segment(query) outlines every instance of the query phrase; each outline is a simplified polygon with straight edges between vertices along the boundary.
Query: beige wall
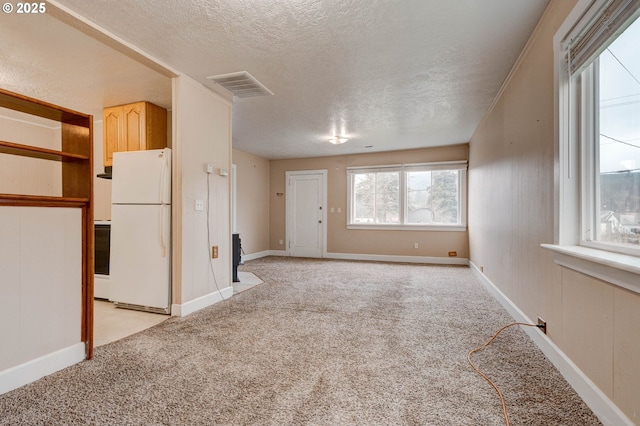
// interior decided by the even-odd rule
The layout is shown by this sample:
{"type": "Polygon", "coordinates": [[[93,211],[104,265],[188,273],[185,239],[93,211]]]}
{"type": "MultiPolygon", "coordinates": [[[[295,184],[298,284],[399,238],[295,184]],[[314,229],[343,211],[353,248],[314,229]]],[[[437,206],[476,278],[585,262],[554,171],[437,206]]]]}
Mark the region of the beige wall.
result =
{"type": "Polygon", "coordinates": [[[173,304],[182,304],[231,286],[231,273],[230,176],[220,176],[219,168],[231,172],[231,103],[188,77],[182,76],[174,79],[174,103],[175,127],[172,153],[174,166],[173,181],[173,252],[178,253],[173,276],[173,304]],[[207,223],[207,211],[195,211],[195,199],[206,200],[209,191],[209,227],[207,223]],[[211,260],[211,245],[219,245],[219,258],[211,260]],[[215,172],[209,176],[206,172],[206,163],[212,163],[215,172]]]}
{"type": "Polygon", "coordinates": [[[233,153],[233,164],[237,166],[236,201],[236,232],[240,234],[242,249],[246,255],[269,251],[269,160],[254,155],[234,148],[233,153]]]}
{"type": "Polygon", "coordinates": [[[558,266],[553,262],[551,253],[541,248],[540,244],[554,242],[554,68],[553,36],[574,5],[576,1],[556,0],[551,2],[520,65],[484,122],[477,129],[470,142],[469,193],[469,236],[471,261],[478,267],[482,266],[487,277],[532,320],[540,316],[547,321],[548,335],[606,395],[637,424],[640,419],[640,295],[619,288],[558,266]]]}
{"type": "Polygon", "coordinates": [[[455,146],[391,152],[302,159],[280,160],[272,160],[270,164],[270,227],[269,246],[271,250],[285,250],[285,245],[279,245],[279,239],[286,243],[286,230],[285,226],[286,212],[285,197],[276,194],[286,193],[285,182],[285,172],[305,170],[328,170],[327,211],[328,224],[327,233],[327,253],[403,256],[448,257],[448,251],[457,251],[459,258],[468,258],[468,239],[466,230],[457,232],[401,230],[350,230],[346,229],[347,217],[347,177],[346,168],[352,166],[364,166],[461,160],[467,160],[468,146],[464,144],[455,146]],[[414,250],[414,243],[418,243],[419,248],[414,250]],[[330,212],[333,207],[334,213],[330,212]]]}
{"type": "MultiPolygon", "coordinates": [[[[81,296],[82,292],[81,209],[65,208],[16,207],[1,206],[0,211],[0,343],[0,376],[10,368],[77,344],[81,342],[81,296]]],[[[0,153],[0,193],[61,196],[61,163],[0,153]]],[[[60,123],[44,124],[32,124],[0,110],[0,140],[58,150],[61,144],[60,123]]],[[[11,384],[11,373],[0,379],[0,392],[11,384]]]]}

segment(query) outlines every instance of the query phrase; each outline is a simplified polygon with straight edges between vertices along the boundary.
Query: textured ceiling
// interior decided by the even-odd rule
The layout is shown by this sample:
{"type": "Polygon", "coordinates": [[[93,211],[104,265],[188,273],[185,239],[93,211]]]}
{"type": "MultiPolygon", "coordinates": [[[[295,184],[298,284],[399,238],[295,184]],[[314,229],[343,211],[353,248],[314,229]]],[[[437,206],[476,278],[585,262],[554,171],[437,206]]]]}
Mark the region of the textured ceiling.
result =
{"type": "MultiPolygon", "coordinates": [[[[268,158],[290,158],[392,150],[463,143],[467,142],[501,85],[549,1],[543,0],[185,0],[167,1],[61,0],[55,1],[179,71],[212,88],[215,84],[205,77],[246,70],[272,91],[274,96],[234,99],[233,140],[234,147],[268,158]],[[344,145],[331,145],[326,140],[336,133],[344,133],[351,139],[344,145]]],[[[46,25],[36,24],[37,19],[10,20],[8,30],[25,38],[42,37],[48,45],[32,50],[34,46],[22,46],[16,55],[8,55],[8,44],[17,40],[0,41],[1,62],[17,62],[10,77],[0,76],[1,87],[19,87],[19,68],[27,69],[26,79],[31,85],[29,92],[84,89],[87,102],[109,104],[107,100],[136,95],[164,104],[170,101],[170,79],[144,67],[89,38],[83,39],[80,32],[48,17],[46,25]],[[55,74],[41,67],[48,62],[55,74]],[[125,70],[131,70],[133,80],[128,80],[125,70]]],[[[5,15],[1,23],[4,37],[5,15]]]]}

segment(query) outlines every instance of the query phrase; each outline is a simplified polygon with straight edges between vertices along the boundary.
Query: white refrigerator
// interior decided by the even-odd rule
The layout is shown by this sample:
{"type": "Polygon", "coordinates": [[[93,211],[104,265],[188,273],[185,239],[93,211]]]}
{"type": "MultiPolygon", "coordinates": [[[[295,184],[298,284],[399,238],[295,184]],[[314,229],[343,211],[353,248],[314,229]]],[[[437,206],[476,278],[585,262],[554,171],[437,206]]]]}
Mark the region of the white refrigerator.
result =
{"type": "Polygon", "coordinates": [[[170,313],[171,289],[171,277],[170,273],[171,259],[171,150],[167,148],[159,150],[117,152],[113,153],[112,178],[111,235],[110,258],[110,284],[109,299],[119,307],[161,313],[170,313]]]}

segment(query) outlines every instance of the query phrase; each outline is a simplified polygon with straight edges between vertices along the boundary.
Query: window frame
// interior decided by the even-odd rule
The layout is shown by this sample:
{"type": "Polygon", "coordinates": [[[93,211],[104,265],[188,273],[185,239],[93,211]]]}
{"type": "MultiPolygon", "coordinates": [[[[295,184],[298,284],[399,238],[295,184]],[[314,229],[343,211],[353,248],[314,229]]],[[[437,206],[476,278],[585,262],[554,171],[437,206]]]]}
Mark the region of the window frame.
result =
{"type": "MultiPolygon", "coordinates": [[[[600,199],[599,184],[599,140],[597,136],[599,132],[599,62],[598,58],[584,61],[583,65],[570,72],[571,64],[568,63],[571,52],[571,42],[603,14],[608,2],[598,0],[589,2],[591,5],[583,17],[564,38],[559,49],[560,71],[560,88],[566,87],[566,100],[567,104],[558,117],[562,127],[567,129],[566,134],[560,134],[561,151],[567,152],[568,158],[559,164],[565,175],[563,182],[567,193],[578,192],[571,198],[578,200],[577,205],[567,210],[573,218],[578,220],[579,235],[575,236],[565,235],[564,241],[571,241],[576,245],[628,255],[640,257],[640,247],[633,247],[599,240],[599,203],[600,199]],[[572,159],[572,153],[577,158],[572,159]]],[[[596,52],[602,50],[602,46],[607,46],[635,20],[640,18],[640,9],[625,20],[626,24],[622,25],[600,44],[596,52]]],[[[562,199],[558,201],[566,206],[570,201],[562,199]]],[[[572,219],[565,217],[565,222],[572,219]]]]}
{"type": "Polygon", "coordinates": [[[581,234],[580,245],[587,247],[640,257],[640,248],[601,240],[600,217],[601,194],[600,185],[600,156],[599,139],[596,135],[600,134],[599,124],[600,120],[598,106],[600,102],[598,84],[600,75],[599,60],[595,60],[581,72],[579,84],[580,90],[579,115],[582,124],[579,132],[576,136],[576,140],[570,141],[581,153],[581,195],[582,199],[581,208],[581,234]]]}
{"type": "Polygon", "coordinates": [[[462,161],[456,161],[421,163],[368,166],[361,166],[347,167],[347,218],[346,222],[347,229],[382,230],[415,230],[438,231],[467,231],[467,160],[462,161]],[[458,222],[454,224],[443,223],[417,224],[410,224],[406,222],[408,215],[408,204],[407,173],[418,171],[442,171],[444,170],[454,170],[458,172],[458,222]],[[354,174],[391,172],[392,171],[399,171],[399,177],[400,223],[395,224],[353,223],[355,210],[354,203],[354,174]]]}
{"type": "MultiPolygon", "coordinates": [[[[597,82],[598,65],[591,66],[592,60],[585,61],[570,74],[570,51],[571,41],[603,16],[605,9],[613,3],[607,0],[580,0],[559,29],[554,38],[554,66],[555,70],[554,87],[556,111],[555,118],[555,156],[556,160],[554,202],[555,207],[554,244],[542,244],[542,247],[554,251],[554,261],[559,264],[638,293],[640,293],[640,250],[619,247],[614,243],[592,241],[590,231],[598,232],[595,212],[599,197],[596,175],[599,171],[598,142],[595,131],[598,125],[596,106],[597,92],[584,91],[597,82]],[[588,112],[586,120],[581,112],[588,112]],[[581,135],[588,135],[584,142],[581,135]]],[[[598,49],[610,44],[611,40],[626,29],[640,13],[637,9],[626,21],[599,45],[598,49]]]]}

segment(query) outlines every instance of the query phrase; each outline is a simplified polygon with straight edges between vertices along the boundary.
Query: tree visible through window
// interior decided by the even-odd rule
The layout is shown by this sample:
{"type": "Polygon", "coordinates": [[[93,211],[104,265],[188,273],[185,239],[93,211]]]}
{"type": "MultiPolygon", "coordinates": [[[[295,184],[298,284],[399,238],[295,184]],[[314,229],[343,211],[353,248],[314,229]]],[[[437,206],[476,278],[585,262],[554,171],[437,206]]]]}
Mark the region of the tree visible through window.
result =
{"type": "Polygon", "coordinates": [[[399,172],[380,172],[378,173],[364,173],[354,175],[355,183],[355,212],[354,221],[357,223],[371,223],[386,224],[399,223],[400,214],[399,211],[399,195],[400,191],[399,172]]]}
{"type": "Polygon", "coordinates": [[[458,195],[459,191],[458,184],[459,179],[457,170],[445,170],[443,171],[429,171],[407,172],[407,189],[408,223],[441,223],[454,224],[458,222],[458,212],[459,204],[458,195]]]}
{"type": "Polygon", "coordinates": [[[443,166],[425,165],[408,165],[404,166],[381,167],[377,169],[354,169],[349,171],[351,192],[349,223],[361,225],[448,225],[459,226],[464,223],[462,207],[466,194],[462,194],[461,184],[466,178],[466,172],[458,165],[449,169],[443,166]]]}

